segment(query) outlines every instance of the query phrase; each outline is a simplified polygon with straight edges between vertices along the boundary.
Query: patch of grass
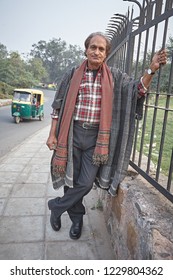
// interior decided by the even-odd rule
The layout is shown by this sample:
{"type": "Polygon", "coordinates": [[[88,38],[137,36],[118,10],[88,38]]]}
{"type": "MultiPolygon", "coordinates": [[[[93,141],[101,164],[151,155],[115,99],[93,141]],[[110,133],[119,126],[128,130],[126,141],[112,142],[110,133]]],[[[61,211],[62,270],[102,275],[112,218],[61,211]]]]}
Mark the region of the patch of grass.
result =
{"type": "MultiPolygon", "coordinates": [[[[161,139],[164,139],[164,141],[162,153],[161,168],[161,172],[167,176],[168,175],[171,157],[171,155],[173,147],[173,111],[167,111],[165,114],[165,110],[159,109],[157,109],[156,120],[155,126],[156,127],[152,128],[154,112],[154,108],[149,107],[147,112],[147,116],[145,132],[144,140],[143,153],[147,156],[148,156],[149,150],[149,146],[151,137],[151,133],[153,129],[154,129],[154,135],[152,149],[151,159],[153,163],[157,166],[158,159],[161,148],[161,139]],[[164,129],[163,130],[163,126],[164,120],[166,120],[166,125],[164,129]],[[167,114],[167,119],[164,118],[167,114]]],[[[165,108],[166,104],[166,95],[165,97],[161,96],[163,97],[159,97],[158,103],[158,107],[160,107],[165,108]]],[[[140,147],[142,128],[139,130],[138,137],[137,150],[139,151],[140,147]]],[[[173,109],[173,96],[170,97],[169,109],[173,109]]],[[[149,104],[154,106],[154,97],[151,97],[149,104]]]]}

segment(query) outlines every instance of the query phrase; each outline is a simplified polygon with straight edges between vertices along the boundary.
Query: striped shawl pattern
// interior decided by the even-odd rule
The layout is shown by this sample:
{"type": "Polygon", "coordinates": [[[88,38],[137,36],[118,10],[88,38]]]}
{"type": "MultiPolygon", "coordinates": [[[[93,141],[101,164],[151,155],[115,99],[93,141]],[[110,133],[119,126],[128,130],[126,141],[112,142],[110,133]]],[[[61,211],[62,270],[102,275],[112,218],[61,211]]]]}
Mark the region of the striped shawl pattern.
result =
{"type": "MultiPolygon", "coordinates": [[[[135,118],[142,119],[144,97],[137,100],[139,80],[134,80],[124,73],[123,73],[116,68],[111,68],[114,83],[112,117],[109,147],[109,156],[107,164],[101,165],[99,169],[95,183],[97,186],[106,190],[113,196],[117,195],[118,186],[126,175],[132,148],[133,138],[135,127],[135,118]]],[[[65,177],[58,177],[54,176],[51,163],[51,172],[53,188],[57,189],[65,185],[73,188],[73,123],[72,119],[70,126],[68,137],[68,144],[67,165],[65,177]]],[[[53,102],[52,107],[60,110],[57,128],[57,137],[59,133],[59,129],[62,117],[62,114],[69,87],[70,81],[74,71],[74,69],[66,73],[58,89],[53,102]]],[[[99,137],[104,137],[104,135],[98,135],[98,144],[99,142],[99,137]]],[[[53,159],[55,155],[54,151],[52,158],[53,159]]]]}

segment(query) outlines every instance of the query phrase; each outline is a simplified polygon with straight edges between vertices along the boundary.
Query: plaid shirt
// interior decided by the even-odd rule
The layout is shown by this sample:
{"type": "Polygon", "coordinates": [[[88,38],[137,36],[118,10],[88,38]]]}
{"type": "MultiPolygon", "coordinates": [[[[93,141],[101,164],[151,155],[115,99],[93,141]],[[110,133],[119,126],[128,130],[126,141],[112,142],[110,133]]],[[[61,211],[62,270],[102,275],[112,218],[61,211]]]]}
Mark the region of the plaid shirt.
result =
{"type": "MultiPolygon", "coordinates": [[[[79,89],[79,91],[76,102],[74,114],[74,120],[79,120],[85,122],[93,123],[95,124],[99,124],[100,120],[101,102],[101,95],[102,91],[101,86],[101,69],[98,70],[95,80],[94,79],[94,75],[93,71],[92,71],[87,68],[84,72],[82,80],[79,89]]],[[[145,95],[146,91],[142,82],[141,80],[138,85],[138,98],[145,95]]],[[[54,109],[51,115],[52,119],[58,119],[58,110],[54,109]]]]}
{"type": "Polygon", "coordinates": [[[80,121],[92,123],[99,124],[100,120],[101,102],[101,96],[102,92],[101,85],[101,70],[98,70],[97,74],[94,81],[94,76],[93,71],[90,70],[86,68],[86,72],[85,70],[83,76],[79,89],[79,91],[76,102],[74,114],[74,120],[80,120],[80,121]]]}

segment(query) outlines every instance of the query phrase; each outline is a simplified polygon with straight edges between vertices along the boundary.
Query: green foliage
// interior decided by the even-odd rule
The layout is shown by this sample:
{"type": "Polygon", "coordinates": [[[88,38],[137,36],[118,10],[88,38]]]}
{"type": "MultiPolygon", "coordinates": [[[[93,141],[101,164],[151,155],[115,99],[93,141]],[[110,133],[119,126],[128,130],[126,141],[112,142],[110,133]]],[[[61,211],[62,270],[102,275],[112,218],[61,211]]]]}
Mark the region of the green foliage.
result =
{"type": "MultiPolygon", "coordinates": [[[[27,60],[22,59],[22,58],[18,52],[14,52],[8,53],[6,46],[0,43],[0,81],[13,87],[35,87],[41,83],[48,84],[54,84],[59,82],[66,71],[71,68],[80,64],[83,59],[83,52],[79,47],[70,45],[69,48],[64,40],[63,42],[60,38],[58,39],[53,39],[48,42],[41,40],[36,44],[33,44],[32,49],[30,53],[30,58],[27,60]]],[[[2,89],[1,92],[1,99],[4,91],[4,97],[6,97],[6,90],[2,89]]]]}
{"type": "Polygon", "coordinates": [[[47,42],[42,40],[32,46],[32,49],[30,55],[34,58],[41,59],[44,67],[47,71],[48,75],[43,81],[43,82],[52,83],[58,83],[61,79],[63,75],[66,71],[74,66],[79,65],[83,59],[83,51],[77,46],[72,46],[71,44],[68,48],[66,42],[61,40],[60,38],[55,40],[55,38],[47,42]]]}
{"type": "Polygon", "coordinates": [[[3,59],[7,58],[8,52],[6,46],[4,46],[4,45],[0,43],[0,60],[3,59]]]}
{"type": "MultiPolygon", "coordinates": [[[[42,60],[33,58],[31,59],[27,62],[22,59],[19,53],[15,52],[12,52],[8,54],[5,47],[1,44],[0,45],[0,81],[5,84],[7,84],[13,87],[13,88],[18,87],[33,87],[37,84],[44,78],[48,76],[46,69],[43,66],[42,60]]],[[[6,94],[2,88],[1,93],[1,98],[2,98],[4,92],[4,98],[6,98],[6,94]]]]}
{"type": "MultiPolygon", "coordinates": [[[[75,45],[71,45],[67,46],[66,42],[60,39],[54,38],[48,42],[41,40],[36,44],[33,44],[30,54],[30,59],[27,61],[21,58],[20,54],[16,52],[8,53],[6,46],[0,43],[0,81],[1,81],[14,87],[34,87],[40,83],[49,84],[54,84],[59,82],[66,71],[74,66],[79,65],[84,58],[84,52],[80,47],[75,45]]],[[[160,85],[161,85],[160,91],[168,91],[168,83],[171,64],[172,51],[173,47],[173,38],[170,36],[166,47],[168,51],[168,64],[164,66],[164,70],[162,74],[161,81],[160,85]]],[[[138,62],[138,67],[137,72],[139,76],[142,72],[144,67],[143,64],[144,62],[142,60],[138,62]]],[[[155,91],[157,82],[157,76],[156,74],[151,85],[151,90],[155,91]]],[[[149,64],[151,57],[151,53],[148,53],[145,62],[146,68],[149,64]]],[[[173,90],[173,85],[169,88],[169,92],[173,90]]],[[[133,74],[135,70],[135,61],[133,67],[133,74]]]]}
{"type": "Polygon", "coordinates": [[[0,99],[5,99],[3,98],[7,99],[11,99],[12,98],[12,94],[14,89],[12,86],[10,86],[7,84],[3,82],[0,82],[0,99]]]}
{"type": "Polygon", "coordinates": [[[48,77],[48,73],[47,72],[43,65],[43,61],[39,58],[33,58],[29,60],[28,63],[27,67],[26,67],[29,72],[32,73],[32,74],[37,81],[42,81],[42,80],[47,78],[48,77]]]}
{"type": "Polygon", "coordinates": [[[21,58],[19,54],[17,52],[13,52],[9,54],[7,58],[1,58],[0,61],[0,79],[1,81],[14,87],[27,87],[32,85],[33,83],[34,78],[32,74],[28,71],[27,72],[26,64],[21,58]]]}

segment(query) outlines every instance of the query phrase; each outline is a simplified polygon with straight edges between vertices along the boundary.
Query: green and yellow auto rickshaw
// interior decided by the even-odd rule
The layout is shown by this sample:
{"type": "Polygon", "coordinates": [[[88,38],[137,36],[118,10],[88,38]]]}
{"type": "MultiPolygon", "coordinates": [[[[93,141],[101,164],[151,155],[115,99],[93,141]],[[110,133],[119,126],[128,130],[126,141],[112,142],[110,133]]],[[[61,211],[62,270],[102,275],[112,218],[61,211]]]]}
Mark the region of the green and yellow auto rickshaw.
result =
{"type": "Polygon", "coordinates": [[[44,117],[44,110],[43,106],[44,102],[44,95],[42,91],[41,90],[33,89],[24,88],[20,89],[15,89],[13,94],[13,98],[11,108],[12,116],[14,117],[14,121],[18,124],[21,120],[26,119],[30,119],[37,118],[41,121],[44,117]]]}

